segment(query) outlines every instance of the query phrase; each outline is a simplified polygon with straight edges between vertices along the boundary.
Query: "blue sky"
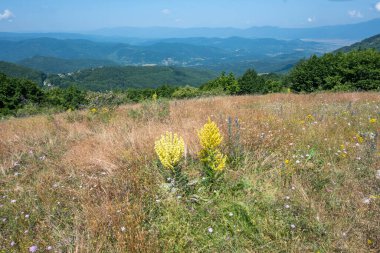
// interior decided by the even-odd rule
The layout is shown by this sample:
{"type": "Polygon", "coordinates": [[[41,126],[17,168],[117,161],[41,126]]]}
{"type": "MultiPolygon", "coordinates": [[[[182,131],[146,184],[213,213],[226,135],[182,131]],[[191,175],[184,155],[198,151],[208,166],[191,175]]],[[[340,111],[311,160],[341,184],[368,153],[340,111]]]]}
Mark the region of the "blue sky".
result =
{"type": "Polygon", "coordinates": [[[139,27],[156,26],[183,27],[234,27],[243,28],[255,26],[305,27],[352,23],[360,22],[380,17],[380,0],[0,0],[0,31],[31,32],[65,31],[70,32],[88,31],[101,28],[110,27],[135,26],[139,27]]]}

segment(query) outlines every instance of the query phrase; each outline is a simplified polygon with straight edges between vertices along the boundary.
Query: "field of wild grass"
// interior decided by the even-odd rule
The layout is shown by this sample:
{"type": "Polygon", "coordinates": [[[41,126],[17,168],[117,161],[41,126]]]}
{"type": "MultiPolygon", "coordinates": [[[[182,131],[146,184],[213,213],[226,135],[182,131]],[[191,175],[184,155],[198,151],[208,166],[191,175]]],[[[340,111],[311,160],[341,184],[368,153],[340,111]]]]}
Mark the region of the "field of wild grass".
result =
{"type": "Polygon", "coordinates": [[[380,252],[380,164],[379,159],[380,93],[345,93],[304,95],[282,94],[259,96],[221,97],[174,101],[154,101],[136,105],[127,105],[116,109],[98,108],[84,111],[6,120],[0,122],[0,252],[380,252]],[[197,132],[209,119],[217,124],[223,137],[220,152],[228,157],[217,182],[211,186],[204,183],[204,165],[199,157],[201,147],[197,132]],[[154,150],[156,140],[168,130],[183,137],[185,152],[178,165],[187,181],[183,187],[173,187],[170,171],[161,164],[154,150]]]}

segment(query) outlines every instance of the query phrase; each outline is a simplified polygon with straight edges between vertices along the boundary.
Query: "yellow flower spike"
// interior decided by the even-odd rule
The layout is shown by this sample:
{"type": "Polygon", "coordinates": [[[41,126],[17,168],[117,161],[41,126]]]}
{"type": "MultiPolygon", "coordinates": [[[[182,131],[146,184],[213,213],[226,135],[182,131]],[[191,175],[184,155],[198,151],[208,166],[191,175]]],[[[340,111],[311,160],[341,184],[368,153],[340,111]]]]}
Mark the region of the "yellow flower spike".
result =
{"type": "Polygon", "coordinates": [[[227,157],[220,152],[218,148],[223,140],[223,138],[218,127],[215,122],[211,121],[209,118],[207,123],[198,131],[198,135],[202,149],[199,154],[201,161],[209,168],[214,171],[221,171],[225,168],[226,164],[227,157]]]}
{"type": "Polygon", "coordinates": [[[152,95],[152,99],[155,103],[157,100],[158,96],[156,92],[152,95]]]}
{"type": "Polygon", "coordinates": [[[289,164],[290,162],[287,158],[285,161],[285,164],[289,164]]]}
{"type": "Polygon", "coordinates": [[[210,166],[212,170],[218,171],[222,171],[226,165],[227,157],[224,155],[218,150],[215,153],[213,161],[210,161],[210,166]]]}
{"type": "Polygon", "coordinates": [[[368,120],[370,121],[368,122],[373,124],[377,122],[377,119],[375,118],[371,118],[368,120]]]}
{"type": "Polygon", "coordinates": [[[174,134],[170,132],[166,132],[166,134],[161,136],[161,138],[155,142],[155,151],[160,161],[165,168],[168,169],[174,170],[175,166],[177,166],[183,156],[184,152],[184,142],[182,138],[183,137],[178,137],[177,134],[174,134]]]}
{"type": "Polygon", "coordinates": [[[199,132],[198,130],[198,136],[200,140],[201,145],[203,149],[212,150],[214,150],[219,147],[221,143],[223,140],[223,138],[220,133],[219,129],[216,124],[216,123],[210,120],[210,117],[207,122],[199,132]]]}

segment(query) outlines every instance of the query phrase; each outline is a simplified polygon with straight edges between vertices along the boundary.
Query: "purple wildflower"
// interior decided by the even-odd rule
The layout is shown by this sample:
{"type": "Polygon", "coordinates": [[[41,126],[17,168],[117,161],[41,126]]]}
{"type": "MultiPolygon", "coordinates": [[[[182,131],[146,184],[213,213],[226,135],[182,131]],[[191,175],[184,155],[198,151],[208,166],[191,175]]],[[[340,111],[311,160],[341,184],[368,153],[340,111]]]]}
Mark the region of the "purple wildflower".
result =
{"type": "Polygon", "coordinates": [[[38,248],[36,245],[32,245],[34,246],[29,247],[29,252],[33,253],[36,252],[37,252],[38,248]]]}

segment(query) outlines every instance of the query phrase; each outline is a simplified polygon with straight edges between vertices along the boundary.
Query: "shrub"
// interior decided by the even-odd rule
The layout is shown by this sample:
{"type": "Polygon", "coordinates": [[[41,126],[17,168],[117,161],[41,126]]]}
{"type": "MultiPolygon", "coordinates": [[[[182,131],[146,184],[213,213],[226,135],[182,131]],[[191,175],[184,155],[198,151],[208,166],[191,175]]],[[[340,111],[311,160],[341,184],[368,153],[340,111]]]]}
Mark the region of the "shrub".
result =
{"type": "Polygon", "coordinates": [[[186,87],[181,87],[176,90],[172,95],[173,98],[181,99],[188,98],[192,98],[200,95],[199,89],[198,89],[194,87],[188,86],[184,86],[186,87]]]}

